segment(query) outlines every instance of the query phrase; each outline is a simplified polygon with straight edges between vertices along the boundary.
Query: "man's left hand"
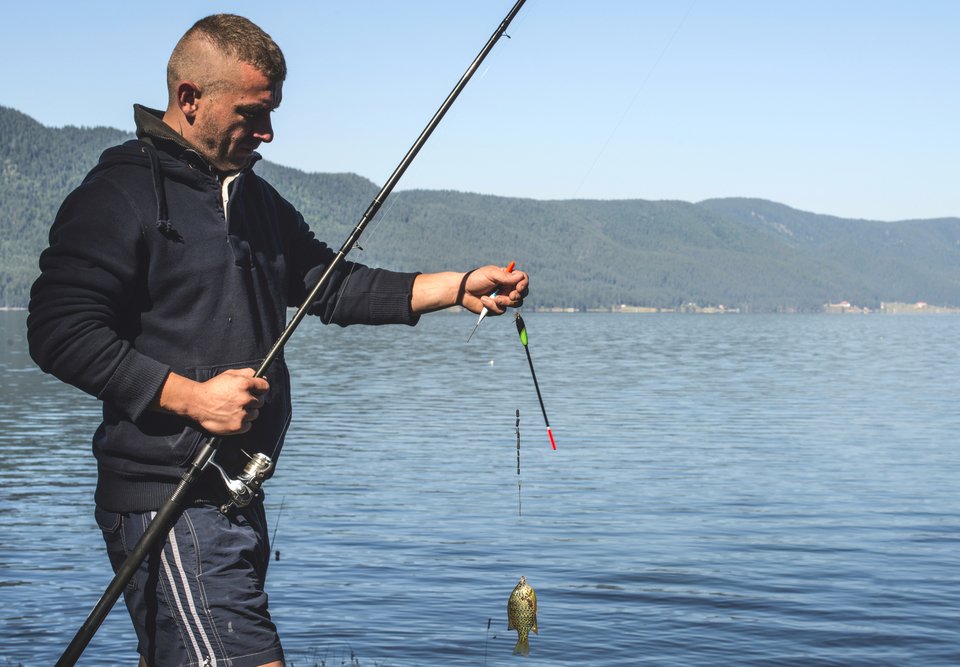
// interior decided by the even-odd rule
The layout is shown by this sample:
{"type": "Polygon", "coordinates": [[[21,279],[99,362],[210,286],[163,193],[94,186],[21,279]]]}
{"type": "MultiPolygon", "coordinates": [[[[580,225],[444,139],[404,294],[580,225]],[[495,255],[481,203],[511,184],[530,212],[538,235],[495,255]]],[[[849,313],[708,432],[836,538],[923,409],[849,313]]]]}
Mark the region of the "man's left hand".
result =
{"type": "Polygon", "coordinates": [[[505,268],[491,265],[475,269],[465,275],[462,287],[461,305],[474,313],[479,313],[486,306],[489,315],[500,315],[508,308],[518,308],[522,306],[524,297],[528,294],[529,277],[525,272],[515,270],[508,273],[505,268]],[[490,296],[494,291],[498,293],[494,296],[490,296]]]}
{"type": "Polygon", "coordinates": [[[465,273],[448,272],[417,275],[412,286],[411,308],[414,313],[420,314],[448,308],[455,305],[459,305],[475,313],[480,313],[485,306],[490,315],[500,315],[508,308],[519,308],[528,292],[529,278],[524,271],[516,271],[508,272],[505,268],[492,265],[487,265],[465,273]],[[498,293],[494,297],[488,296],[495,291],[498,293]]]}

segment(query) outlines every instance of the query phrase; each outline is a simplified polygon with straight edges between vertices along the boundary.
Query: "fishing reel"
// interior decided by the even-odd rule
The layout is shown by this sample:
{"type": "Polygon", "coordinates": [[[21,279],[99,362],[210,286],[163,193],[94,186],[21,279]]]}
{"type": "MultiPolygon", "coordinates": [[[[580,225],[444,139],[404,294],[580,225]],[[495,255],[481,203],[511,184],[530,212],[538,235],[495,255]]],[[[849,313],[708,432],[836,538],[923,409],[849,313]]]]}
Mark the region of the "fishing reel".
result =
{"type": "Polygon", "coordinates": [[[271,458],[262,453],[256,453],[250,459],[236,478],[231,478],[221,466],[211,459],[209,462],[218,470],[225,484],[230,497],[229,501],[220,506],[220,511],[225,514],[233,507],[239,508],[246,507],[256,496],[260,489],[262,484],[273,465],[271,458]]]}

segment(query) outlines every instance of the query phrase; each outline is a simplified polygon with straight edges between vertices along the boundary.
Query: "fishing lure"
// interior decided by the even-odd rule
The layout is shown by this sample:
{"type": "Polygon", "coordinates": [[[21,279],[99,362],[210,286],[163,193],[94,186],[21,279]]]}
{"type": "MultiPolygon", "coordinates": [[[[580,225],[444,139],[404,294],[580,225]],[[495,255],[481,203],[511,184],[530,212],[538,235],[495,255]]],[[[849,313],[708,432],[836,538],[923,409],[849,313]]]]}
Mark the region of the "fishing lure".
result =
{"type": "MultiPolygon", "coordinates": [[[[489,312],[488,308],[484,306],[481,312],[474,328],[468,337],[467,342],[469,342],[483,320],[489,312]]],[[[512,260],[506,268],[506,273],[512,273],[516,263],[512,260]]],[[[492,298],[498,294],[499,290],[496,290],[489,295],[492,298]]]]}
{"type": "Polygon", "coordinates": [[[544,405],[528,346],[528,337],[524,320],[518,311],[515,314],[515,323],[526,354],[537,395],[546,426],[549,439],[553,450],[557,448],[544,405]]]}

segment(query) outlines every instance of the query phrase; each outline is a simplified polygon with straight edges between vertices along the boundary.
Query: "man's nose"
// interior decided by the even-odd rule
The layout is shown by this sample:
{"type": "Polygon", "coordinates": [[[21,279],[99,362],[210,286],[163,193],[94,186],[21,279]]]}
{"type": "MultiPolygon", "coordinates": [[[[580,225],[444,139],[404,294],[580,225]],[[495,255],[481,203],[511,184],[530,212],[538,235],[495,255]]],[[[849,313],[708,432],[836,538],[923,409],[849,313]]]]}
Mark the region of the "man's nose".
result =
{"type": "Polygon", "coordinates": [[[258,140],[264,143],[269,143],[273,140],[274,136],[271,119],[269,114],[265,114],[264,118],[262,118],[254,129],[254,137],[258,140]]]}

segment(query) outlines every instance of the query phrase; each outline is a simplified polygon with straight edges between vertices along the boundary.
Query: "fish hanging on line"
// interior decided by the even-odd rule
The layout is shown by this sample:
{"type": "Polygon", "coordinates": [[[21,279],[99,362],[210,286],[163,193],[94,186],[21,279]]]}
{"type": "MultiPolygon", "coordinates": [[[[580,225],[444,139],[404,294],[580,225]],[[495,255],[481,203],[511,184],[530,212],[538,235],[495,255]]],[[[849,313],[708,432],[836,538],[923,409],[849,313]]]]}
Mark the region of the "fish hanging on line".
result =
{"type": "Polygon", "coordinates": [[[514,655],[529,656],[529,644],[528,637],[531,630],[538,635],[537,616],[537,601],[535,591],[527,582],[524,576],[522,576],[510,595],[507,606],[508,630],[515,629],[519,635],[513,651],[514,655]]]}

